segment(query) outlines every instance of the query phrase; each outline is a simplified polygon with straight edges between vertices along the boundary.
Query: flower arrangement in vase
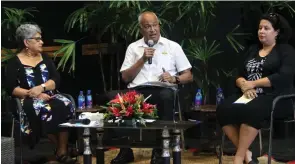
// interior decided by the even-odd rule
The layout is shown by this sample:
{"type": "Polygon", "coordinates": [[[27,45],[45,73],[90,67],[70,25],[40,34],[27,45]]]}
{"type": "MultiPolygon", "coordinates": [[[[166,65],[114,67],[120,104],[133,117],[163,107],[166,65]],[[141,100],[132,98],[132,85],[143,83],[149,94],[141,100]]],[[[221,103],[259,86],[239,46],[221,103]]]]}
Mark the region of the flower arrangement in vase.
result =
{"type": "Polygon", "coordinates": [[[116,119],[123,120],[132,120],[132,122],[136,124],[137,119],[142,125],[146,125],[146,121],[145,118],[148,118],[153,119],[158,118],[156,105],[153,105],[146,102],[146,101],[151,95],[146,98],[144,98],[143,94],[137,93],[137,92],[133,90],[134,91],[129,91],[124,94],[117,94],[114,99],[107,103],[107,107],[105,107],[107,111],[104,116],[105,121],[106,120],[116,119]]]}

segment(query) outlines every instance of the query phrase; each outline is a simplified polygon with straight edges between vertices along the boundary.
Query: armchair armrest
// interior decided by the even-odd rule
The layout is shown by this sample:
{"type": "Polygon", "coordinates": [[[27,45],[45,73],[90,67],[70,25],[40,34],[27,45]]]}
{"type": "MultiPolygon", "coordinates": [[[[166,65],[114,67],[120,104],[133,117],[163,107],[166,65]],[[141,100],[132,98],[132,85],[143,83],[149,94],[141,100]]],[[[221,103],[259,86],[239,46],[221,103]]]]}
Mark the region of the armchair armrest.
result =
{"type": "Polygon", "coordinates": [[[295,98],[295,94],[287,94],[285,95],[281,95],[276,97],[273,101],[272,105],[272,109],[271,113],[273,113],[275,109],[276,104],[281,100],[286,99],[288,99],[295,98]]]}
{"type": "Polygon", "coordinates": [[[60,94],[64,96],[69,99],[72,103],[74,110],[74,118],[76,118],[76,104],[74,98],[69,94],[58,92],[60,94]]]}
{"type": "Polygon", "coordinates": [[[68,98],[68,100],[69,98],[72,103],[75,110],[76,110],[76,106],[74,98],[69,94],[63,93],[58,93],[68,98]]]}
{"type": "Polygon", "coordinates": [[[14,98],[15,102],[16,102],[17,112],[19,114],[21,107],[22,109],[21,100],[18,98],[14,98]]]}
{"type": "Polygon", "coordinates": [[[11,101],[12,99],[11,104],[12,102],[11,107],[13,107],[12,112],[11,110],[12,114],[12,117],[18,121],[22,120],[21,119],[21,112],[22,106],[20,98],[14,97],[10,97],[12,98],[11,101]]]}
{"type": "MultiPolygon", "coordinates": [[[[273,127],[273,115],[276,105],[280,100],[287,99],[295,98],[295,94],[293,93],[294,94],[289,94],[277,96],[273,101],[272,106],[271,117],[270,126],[269,130],[270,128],[269,135],[269,141],[270,145],[269,143],[268,154],[268,162],[269,164],[271,160],[271,156],[272,152],[271,153],[272,147],[272,143],[273,127]]],[[[294,113],[295,114],[295,110],[294,113]]],[[[295,117],[295,115],[293,116],[295,117]]]]}

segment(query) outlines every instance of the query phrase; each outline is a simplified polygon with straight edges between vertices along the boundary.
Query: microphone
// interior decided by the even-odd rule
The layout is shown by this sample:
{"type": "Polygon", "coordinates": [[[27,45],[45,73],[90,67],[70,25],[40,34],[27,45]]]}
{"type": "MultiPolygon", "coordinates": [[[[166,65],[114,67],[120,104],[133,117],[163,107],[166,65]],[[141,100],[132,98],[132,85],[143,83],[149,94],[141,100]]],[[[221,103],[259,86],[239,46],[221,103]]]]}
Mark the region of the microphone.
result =
{"type": "Polygon", "coordinates": [[[91,120],[90,122],[90,119],[72,119],[68,121],[72,124],[74,124],[78,123],[86,125],[90,124],[91,120]]]}
{"type": "MultiPolygon", "coordinates": [[[[153,47],[154,43],[154,41],[152,40],[148,40],[148,45],[149,47],[153,47]]],[[[148,64],[152,64],[152,57],[148,59],[148,64]]]]}

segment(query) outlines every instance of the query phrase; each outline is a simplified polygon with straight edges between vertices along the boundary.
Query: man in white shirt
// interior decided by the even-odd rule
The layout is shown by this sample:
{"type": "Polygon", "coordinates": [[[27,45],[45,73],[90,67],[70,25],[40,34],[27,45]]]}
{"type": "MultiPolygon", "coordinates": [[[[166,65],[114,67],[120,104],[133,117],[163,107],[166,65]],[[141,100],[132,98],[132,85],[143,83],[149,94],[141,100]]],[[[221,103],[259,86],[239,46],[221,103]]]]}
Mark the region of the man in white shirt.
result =
{"type": "MultiPolygon", "coordinates": [[[[139,92],[145,95],[152,95],[148,102],[158,105],[157,106],[159,118],[162,120],[173,120],[173,107],[174,101],[173,92],[171,89],[155,87],[139,87],[149,82],[163,81],[175,84],[184,84],[192,81],[191,65],[179,44],[160,36],[160,28],[159,21],[155,13],[151,12],[143,12],[138,19],[141,33],[143,38],[130,44],[127,48],[125,58],[120,71],[122,74],[122,78],[124,82],[128,83],[128,89],[135,89],[139,92]],[[149,39],[153,41],[154,45],[150,48],[148,44],[149,39]],[[148,62],[149,58],[153,62],[148,62]]],[[[132,149],[121,149],[116,158],[111,161],[112,164],[127,163],[134,161],[132,149]]],[[[161,149],[153,149],[151,164],[161,163],[161,149]]]]}

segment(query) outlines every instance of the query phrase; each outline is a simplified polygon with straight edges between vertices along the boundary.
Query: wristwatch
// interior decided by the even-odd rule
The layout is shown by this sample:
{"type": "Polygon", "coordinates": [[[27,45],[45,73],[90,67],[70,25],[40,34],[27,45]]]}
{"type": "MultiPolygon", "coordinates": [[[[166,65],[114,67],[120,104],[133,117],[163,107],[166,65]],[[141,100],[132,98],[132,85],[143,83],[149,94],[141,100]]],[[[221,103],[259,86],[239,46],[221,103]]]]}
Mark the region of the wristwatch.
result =
{"type": "Polygon", "coordinates": [[[42,88],[43,86],[43,91],[46,91],[46,88],[45,84],[41,84],[42,88]]]}
{"type": "Polygon", "coordinates": [[[180,83],[180,80],[178,76],[174,76],[175,78],[175,83],[178,84],[180,83]]]}

